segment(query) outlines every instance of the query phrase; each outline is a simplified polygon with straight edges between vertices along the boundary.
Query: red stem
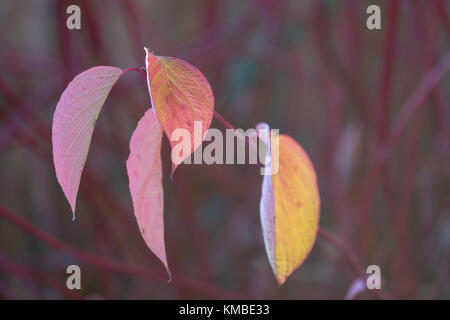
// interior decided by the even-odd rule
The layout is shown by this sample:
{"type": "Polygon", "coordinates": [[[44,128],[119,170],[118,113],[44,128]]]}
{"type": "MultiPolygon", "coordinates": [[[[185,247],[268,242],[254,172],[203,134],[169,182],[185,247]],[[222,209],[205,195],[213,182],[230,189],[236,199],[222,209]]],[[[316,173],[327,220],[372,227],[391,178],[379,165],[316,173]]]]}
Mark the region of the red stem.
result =
{"type": "MultiPolygon", "coordinates": [[[[41,230],[36,227],[17,215],[4,208],[0,207],[0,217],[9,221],[30,235],[41,241],[54,249],[74,257],[84,263],[98,268],[104,270],[131,275],[164,283],[167,283],[167,276],[165,273],[120,262],[115,261],[108,258],[100,256],[96,254],[87,253],[80,250],[76,249],[41,230]]],[[[238,294],[232,293],[204,282],[196,280],[177,274],[173,274],[173,285],[177,287],[189,290],[197,291],[211,297],[221,299],[235,299],[246,298],[238,294]]]]}
{"type": "Polygon", "coordinates": [[[234,126],[229,122],[221,115],[216,111],[214,111],[214,118],[222,124],[225,128],[230,129],[234,129],[234,126]]]}
{"type": "Polygon", "coordinates": [[[330,233],[321,227],[320,226],[318,233],[319,236],[335,245],[343,254],[345,258],[352,270],[355,275],[359,277],[363,277],[362,269],[363,269],[358,257],[343,241],[330,233]]]}
{"type": "MultiPolygon", "coordinates": [[[[334,246],[340,250],[356,277],[359,277],[365,280],[366,276],[364,272],[364,268],[356,254],[347,244],[321,227],[319,227],[318,234],[320,237],[328,241],[334,245],[334,246]]],[[[384,291],[383,292],[376,290],[370,290],[369,293],[381,299],[390,299],[393,297],[388,292],[384,291]]]]}
{"type": "Polygon", "coordinates": [[[2,269],[9,274],[36,282],[41,283],[54,290],[58,292],[66,298],[77,299],[81,299],[82,297],[80,294],[67,289],[66,285],[58,280],[43,273],[35,270],[23,265],[10,261],[7,257],[0,253],[0,269],[2,269]]]}
{"type": "Polygon", "coordinates": [[[450,53],[447,53],[424,77],[415,89],[410,95],[402,107],[397,116],[393,126],[393,131],[389,146],[391,151],[399,139],[407,124],[413,115],[423,104],[423,102],[427,96],[432,90],[450,70],[450,53]]]}

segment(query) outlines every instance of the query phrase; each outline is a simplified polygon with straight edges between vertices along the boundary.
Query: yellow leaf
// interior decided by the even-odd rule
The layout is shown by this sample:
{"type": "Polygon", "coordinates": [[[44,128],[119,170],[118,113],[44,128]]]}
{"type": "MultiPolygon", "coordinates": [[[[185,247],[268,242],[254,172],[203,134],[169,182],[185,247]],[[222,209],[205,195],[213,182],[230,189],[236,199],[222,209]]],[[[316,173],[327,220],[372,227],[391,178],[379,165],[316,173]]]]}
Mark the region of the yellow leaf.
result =
{"type": "MultiPolygon", "coordinates": [[[[278,153],[278,170],[274,175],[264,175],[260,208],[261,220],[268,259],[279,284],[283,284],[289,275],[302,264],[313,247],[318,230],[320,213],[320,198],[314,168],[308,156],[299,144],[289,136],[285,135],[276,136],[272,135],[270,140],[271,142],[267,150],[272,160],[270,165],[274,166],[277,160],[276,154],[278,153]]],[[[268,138],[261,137],[267,142],[268,138]]]]}

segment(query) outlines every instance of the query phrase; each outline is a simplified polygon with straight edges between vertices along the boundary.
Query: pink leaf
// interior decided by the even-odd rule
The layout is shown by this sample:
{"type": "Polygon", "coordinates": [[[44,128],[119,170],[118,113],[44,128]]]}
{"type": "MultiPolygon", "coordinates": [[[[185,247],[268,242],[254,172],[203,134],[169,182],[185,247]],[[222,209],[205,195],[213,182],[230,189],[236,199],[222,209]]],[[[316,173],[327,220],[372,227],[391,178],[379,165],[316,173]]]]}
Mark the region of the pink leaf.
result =
{"type": "Polygon", "coordinates": [[[129,188],[131,193],[135,215],[139,226],[140,231],[147,245],[150,249],[163,263],[168,273],[170,279],[171,275],[167,262],[164,240],[163,197],[161,156],[160,155],[162,136],[162,129],[155,115],[154,109],[149,109],[140,120],[130,140],[130,154],[126,163],[129,180],[129,188]]]}
{"type": "Polygon", "coordinates": [[[75,77],[69,84],[62,94],[55,111],[53,119],[52,132],[53,158],[58,181],[62,188],[64,193],[70,204],[75,218],[75,212],[76,198],[79,187],[81,175],[86,161],[90,143],[97,118],[106,99],[111,89],[123,72],[120,68],[107,66],[98,66],[85,71],[75,77]]]}

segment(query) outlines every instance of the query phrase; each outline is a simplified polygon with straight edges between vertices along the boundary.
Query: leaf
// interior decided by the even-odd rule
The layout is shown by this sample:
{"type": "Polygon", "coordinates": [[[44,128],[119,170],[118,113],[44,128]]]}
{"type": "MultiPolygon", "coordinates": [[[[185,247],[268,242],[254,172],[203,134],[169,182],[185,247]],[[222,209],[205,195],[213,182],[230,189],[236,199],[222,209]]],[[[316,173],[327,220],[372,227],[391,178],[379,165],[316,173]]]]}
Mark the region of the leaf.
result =
{"type": "MultiPolygon", "coordinates": [[[[279,153],[278,171],[272,175],[265,175],[263,179],[260,207],[260,214],[266,250],[270,264],[279,284],[283,284],[289,275],[302,264],[311,250],[315,241],[318,230],[320,211],[320,200],[315,171],[309,157],[298,143],[289,136],[285,135],[276,136],[272,135],[266,151],[266,156],[271,161],[267,166],[273,166],[276,160],[275,146],[278,145],[279,153]]],[[[260,136],[265,141],[269,141],[268,136],[260,136]]]]}
{"type": "Polygon", "coordinates": [[[58,103],[53,117],[52,132],[53,157],[57,178],[70,205],[73,213],[73,218],[75,218],[75,213],[76,197],[78,192],[82,171],[85,164],[96,120],[107,97],[111,89],[124,71],[120,68],[108,66],[98,66],[87,70],[76,76],[68,85],[62,94],[58,103]]]}
{"type": "Polygon", "coordinates": [[[210,126],[212,120],[214,109],[214,99],[211,87],[206,79],[198,69],[186,62],[176,58],[155,56],[145,48],[146,54],[146,59],[147,81],[152,105],[156,113],[158,119],[166,135],[170,141],[172,148],[179,143],[187,146],[180,149],[190,151],[186,154],[182,154],[180,161],[173,161],[172,170],[172,175],[178,165],[192,153],[195,149],[201,145],[205,134],[210,126]],[[191,136],[191,139],[183,142],[171,141],[172,133],[177,129],[187,129],[191,136]],[[194,139],[194,121],[198,121],[202,126],[201,131],[196,135],[198,139],[194,139]]]}
{"type": "Polygon", "coordinates": [[[130,154],[126,163],[129,180],[129,187],[133,203],[134,211],[140,231],[147,245],[150,249],[163,263],[170,277],[171,273],[168,267],[164,241],[163,197],[161,155],[162,129],[155,115],[154,109],[148,109],[145,114],[140,120],[130,140],[130,154]]]}

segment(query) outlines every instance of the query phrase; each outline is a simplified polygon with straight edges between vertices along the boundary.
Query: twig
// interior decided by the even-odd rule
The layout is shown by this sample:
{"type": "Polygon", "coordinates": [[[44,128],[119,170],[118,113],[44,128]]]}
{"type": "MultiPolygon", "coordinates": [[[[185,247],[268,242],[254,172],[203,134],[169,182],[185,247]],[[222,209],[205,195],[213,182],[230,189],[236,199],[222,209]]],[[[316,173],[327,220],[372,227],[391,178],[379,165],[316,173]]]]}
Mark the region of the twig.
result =
{"type": "Polygon", "coordinates": [[[230,129],[234,129],[234,126],[229,122],[221,115],[216,111],[214,111],[214,118],[222,124],[225,128],[230,129]]]}
{"type": "Polygon", "coordinates": [[[401,135],[410,119],[422,104],[426,97],[432,90],[450,70],[450,53],[447,53],[424,77],[415,89],[410,95],[399,112],[394,123],[392,136],[389,145],[389,151],[392,151],[393,147],[398,141],[401,135]]]}
{"type": "Polygon", "coordinates": [[[23,265],[10,261],[7,257],[0,253],[0,269],[2,269],[9,274],[11,274],[22,278],[31,280],[35,282],[41,283],[58,292],[63,296],[67,298],[77,299],[81,299],[83,297],[81,295],[75,292],[68,290],[64,283],[62,283],[56,279],[40,272],[32,269],[23,265]]]}
{"type": "MultiPolygon", "coordinates": [[[[34,237],[46,244],[50,247],[76,258],[82,262],[100,269],[131,275],[160,282],[167,283],[167,277],[165,273],[120,262],[115,261],[108,258],[97,255],[84,252],[74,248],[41,230],[36,227],[17,215],[4,208],[0,207],[0,217],[4,218],[34,237]]],[[[178,274],[174,274],[173,280],[173,285],[177,287],[202,293],[207,296],[222,299],[237,299],[246,297],[239,294],[229,292],[213,285],[178,274]]]]}
{"type": "Polygon", "coordinates": [[[362,272],[362,267],[358,257],[356,255],[343,241],[330,233],[321,227],[320,226],[318,233],[319,236],[335,245],[343,254],[345,258],[352,270],[356,277],[364,277],[364,274],[362,272]]]}
{"type": "MultiPolygon", "coordinates": [[[[318,235],[324,239],[328,241],[337,247],[341,251],[356,277],[363,278],[361,279],[366,279],[366,275],[363,271],[364,269],[359,259],[352,249],[346,245],[343,241],[330,233],[321,227],[319,227],[318,235]]],[[[370,290],[369,293],[381,299],[390,299],[392,298],[391,294],[377,290],[370,290]]]]}

